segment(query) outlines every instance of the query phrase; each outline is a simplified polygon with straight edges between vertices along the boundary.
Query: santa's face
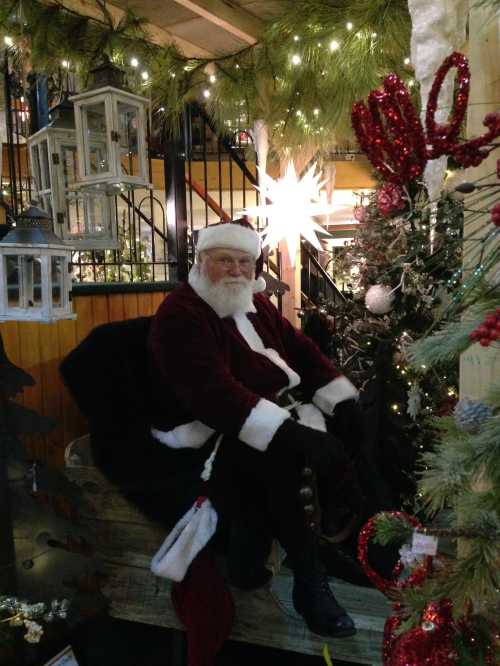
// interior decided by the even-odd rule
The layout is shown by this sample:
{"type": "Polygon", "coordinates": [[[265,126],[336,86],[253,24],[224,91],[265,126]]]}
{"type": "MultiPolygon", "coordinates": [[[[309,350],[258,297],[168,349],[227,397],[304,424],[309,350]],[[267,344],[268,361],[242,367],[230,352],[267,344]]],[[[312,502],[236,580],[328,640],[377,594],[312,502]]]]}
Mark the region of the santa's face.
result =
{"type": "Polygon", "coordinates": [[[214,248],[206,251],[201,254],[202,271],[211,284],[215,285],[220,283],[225,284],[245,284],[245,282],[253,279],[255,268],[255,261],[252,256],[245,252],[237,249],[214,248]]]}
{"type": "Polygon", "coordinates": [[[204,251],[199,255],[199,261],[192,269],[189,280],[191,285],[204,300],[222,317],[229,316],[254,310],[253,303],[253,292],[255,269],[255,261],[251,255],[239,250],[217,248],[204,251]]]}

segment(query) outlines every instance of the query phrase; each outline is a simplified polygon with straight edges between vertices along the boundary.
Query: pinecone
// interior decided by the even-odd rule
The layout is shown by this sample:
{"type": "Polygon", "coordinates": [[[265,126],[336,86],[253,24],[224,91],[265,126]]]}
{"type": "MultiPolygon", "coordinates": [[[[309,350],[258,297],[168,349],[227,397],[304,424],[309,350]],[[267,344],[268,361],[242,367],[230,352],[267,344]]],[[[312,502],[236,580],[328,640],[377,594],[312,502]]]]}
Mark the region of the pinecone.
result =
{"type": "Polygon", "coordinates": [[[480,401],[464,398],[456,404],[454,411],[455,422],[460,429],[466,432],[474,432],[478,430],[483,423],[493,416],[493,411],[491,407],[480,401]]]}

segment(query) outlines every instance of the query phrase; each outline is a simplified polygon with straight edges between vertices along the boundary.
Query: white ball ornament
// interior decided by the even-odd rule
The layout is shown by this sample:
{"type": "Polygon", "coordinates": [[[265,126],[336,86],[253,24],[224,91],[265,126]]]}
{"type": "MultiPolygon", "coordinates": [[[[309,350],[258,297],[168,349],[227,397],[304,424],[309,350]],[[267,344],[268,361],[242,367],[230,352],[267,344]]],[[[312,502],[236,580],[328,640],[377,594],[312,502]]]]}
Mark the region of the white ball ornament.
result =
{"type": "Polygon", "coordinates": [[[394,296],[392,288],[386,285],[373,285],[367,290],[365,297],[365,306],[372,314],[381,315],[390,312],[393,306],[394,296]]]}

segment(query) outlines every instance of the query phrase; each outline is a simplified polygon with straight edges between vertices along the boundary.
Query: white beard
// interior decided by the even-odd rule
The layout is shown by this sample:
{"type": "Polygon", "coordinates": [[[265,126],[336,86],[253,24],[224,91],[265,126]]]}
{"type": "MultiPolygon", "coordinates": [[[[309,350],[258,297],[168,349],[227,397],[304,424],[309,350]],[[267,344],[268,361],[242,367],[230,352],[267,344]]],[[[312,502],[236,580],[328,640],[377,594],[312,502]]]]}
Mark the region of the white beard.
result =
{"type": "Polygon", "coordinates": [[[205,274],[202,265],[195,263],[191,269],[188,278],[188,282],[195,292],[222,318],[250,312],[257,312],[253,303],[253,291],[254,280],[242,277],[238,278],[225,278],[216,284],[211,283],[205,274]]]}

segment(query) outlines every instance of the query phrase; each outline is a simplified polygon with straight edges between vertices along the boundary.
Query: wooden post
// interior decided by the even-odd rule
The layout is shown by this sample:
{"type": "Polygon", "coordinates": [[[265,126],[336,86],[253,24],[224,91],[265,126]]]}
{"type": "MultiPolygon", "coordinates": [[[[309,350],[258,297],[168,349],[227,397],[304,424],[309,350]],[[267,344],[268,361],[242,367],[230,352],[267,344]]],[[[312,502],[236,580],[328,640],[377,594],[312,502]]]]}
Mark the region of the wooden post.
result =
{"type": "MultiPolygon", "coordinates": [[[[470,11],[469,37],[469,47],[468,52],[471,71],[471,85],[467,124],[468,134],[471,138],[483,134],[486,129],[482,123],[486,114],[498,110],[500,67],[500,20],[487,10],[472,7],[470,11]]],[[[474,343],[460,358],[460,396],[479,400],[484,399],[493,382],[500,377],[500,354],[497,346],[486,348],[474,343]]],[[[499,157],[498,151],[494,151],[479,167],[470,170],[470,181],[492,174],[487,182],[497,182],[496,171],[496,162],[499,157]]],[[[467,258],[464,264],[464,281],[478,262],[479,250],[477,241],[464,242],[464,253],[467,258]],[[473,257],[472,247],[478,248],[473,257]]],[[[478,219],[466,225],[464,237],[483,235],[485,231],[473,233],[490,219],[489,210],[478,219]]],[[[499,270],[499,265],[494,270],[499,270]]]]}

